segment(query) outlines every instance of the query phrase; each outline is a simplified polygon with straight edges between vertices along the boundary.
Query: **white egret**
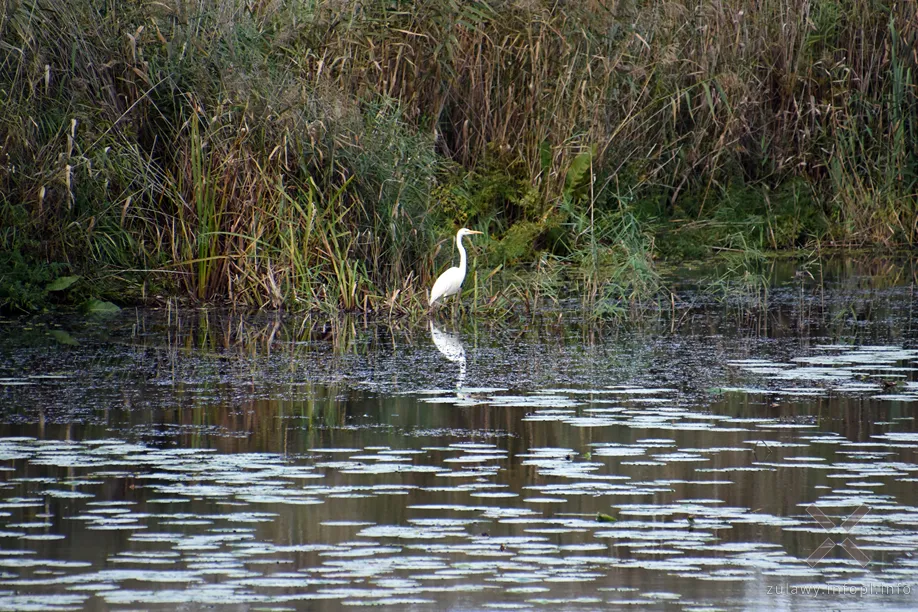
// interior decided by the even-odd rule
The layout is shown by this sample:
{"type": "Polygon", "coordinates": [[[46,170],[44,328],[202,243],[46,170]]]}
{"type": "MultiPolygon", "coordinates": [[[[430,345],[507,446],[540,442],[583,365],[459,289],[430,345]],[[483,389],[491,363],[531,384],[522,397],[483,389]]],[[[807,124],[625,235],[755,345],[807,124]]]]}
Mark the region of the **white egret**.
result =
{"type": "Polygon", "coordinates": [[[458,267],[451,267],[439,276],[431,289],[429,304],[432,308],[437,299],[444,298],[459,293],[467,271],[467,255],[461,239],[467,235],[482,234],[482,232],[462,228],[457,233],[456,238],[456,242],[460,255],[460,262],[458,267]]]}

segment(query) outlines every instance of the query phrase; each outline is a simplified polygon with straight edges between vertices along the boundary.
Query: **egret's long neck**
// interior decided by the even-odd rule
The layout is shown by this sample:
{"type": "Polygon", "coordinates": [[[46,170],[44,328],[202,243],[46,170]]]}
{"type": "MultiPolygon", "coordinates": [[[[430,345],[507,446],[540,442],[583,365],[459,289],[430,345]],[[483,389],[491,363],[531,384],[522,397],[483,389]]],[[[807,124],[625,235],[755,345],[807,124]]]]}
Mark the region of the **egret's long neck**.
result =
{"type": "Polygon", "coordinates": [[[461,277],[464,277],[466,272],[467,266],[467,254],[462,242],[462,235],[457,235],[456,242],[457,240],[457,245],[460,255],[460,259],[459,268],[461,277]]]}

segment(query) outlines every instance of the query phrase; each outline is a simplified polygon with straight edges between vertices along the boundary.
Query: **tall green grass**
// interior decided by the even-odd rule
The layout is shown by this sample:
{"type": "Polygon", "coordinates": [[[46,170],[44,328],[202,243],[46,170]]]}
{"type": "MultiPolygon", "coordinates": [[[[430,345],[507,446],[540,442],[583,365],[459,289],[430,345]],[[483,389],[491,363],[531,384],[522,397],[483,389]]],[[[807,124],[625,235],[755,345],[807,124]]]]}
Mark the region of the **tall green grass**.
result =
{"type": "MultiPolygon", "coordinates": [[[[454,255],[449,240],[462,224],[489,231],[489,240],[475,245],[475,294],[479,308],[560,299],[559,278],[572,279],[588,308],[611,311],[661,293],[653,257],[700,255],[717,248],[788,248],[810,243],[912,245],[918,238],[918,94],[916,88],[918,13],[914,2],[869,0],[635,1],[564,3],[542,1],[376,0],[361,3],[221,0],[178,2],[8,0],[0,15],[0,253],[0,285],[10,287],[76,271],[113,281],[100,289],[132,299],[178,291],[192,300],[253,306],[401,312],[423,306],[425,288],[454,255]],[[515,287],[495,286],[506,271],[515,287]]],[[[0,301],[29,309],[37,294],[21,291],[0,301]]]]}

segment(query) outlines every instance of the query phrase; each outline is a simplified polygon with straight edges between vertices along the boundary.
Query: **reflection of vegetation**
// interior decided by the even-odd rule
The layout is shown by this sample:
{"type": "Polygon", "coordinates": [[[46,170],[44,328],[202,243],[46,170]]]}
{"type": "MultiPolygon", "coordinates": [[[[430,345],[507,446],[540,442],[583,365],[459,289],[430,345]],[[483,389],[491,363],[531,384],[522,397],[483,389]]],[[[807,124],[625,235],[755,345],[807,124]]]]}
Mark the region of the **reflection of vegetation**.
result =
{"type": "Polygon", "coordinates": [[[552,2],[240,2],[119,2],[12,0],[0,13],[0,90],[6,92],[0,111],[0,252],[13,254],[14,273],[0,276],[0,308],[34,311],[46,301],[45,285],[60,276],[83,275],[80,297],[136,301],[179,292],[197,301],[305,309],[419,311],[425,289],[451,254],[446,246],[458,223],[488,230],[492,240],[476,251],[481,277],[475,299],[482,312],[502,313],[518,296],[529,306],[558,299],[556,269],[599,317],[653,302],[662,294],[653,257],[697,257],[718,249],[783,249],[810,243],[913,243],[918,235],[918,184],[915,3],[767,3],[753,10],[739,0],[701,7],[688,3],[559,4],[552,2]],[[505,283],[489,282],[495,270],[510,271],[505,283]],[[537,289],[522,283],[533,267],[537,289]]]}
{"type": "Polygon", "coordinates": [[[747,308],[767,308],[769,286],[772,282],[774,262],[768,259],[764,253],[754,248],[742,248],[738,253],[729,253],[724,256],[724,262],[725,272],[710,283],[706,290],[711,294],[724,301],[738,302],[747,308]]]}

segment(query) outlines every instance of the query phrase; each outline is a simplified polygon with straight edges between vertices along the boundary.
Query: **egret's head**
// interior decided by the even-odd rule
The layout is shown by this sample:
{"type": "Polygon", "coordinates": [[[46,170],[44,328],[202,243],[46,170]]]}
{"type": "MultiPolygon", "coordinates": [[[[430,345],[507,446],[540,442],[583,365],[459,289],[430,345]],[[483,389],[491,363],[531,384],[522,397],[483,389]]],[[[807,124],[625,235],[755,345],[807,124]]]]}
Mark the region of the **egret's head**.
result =
{"type": "Polygon", "coordinates": [[[482,234],[483,232],[472,230],[465,228],[461,228],[463,229],[460,229],[457,235],[460,237],[471,235],[482,234]]]}

